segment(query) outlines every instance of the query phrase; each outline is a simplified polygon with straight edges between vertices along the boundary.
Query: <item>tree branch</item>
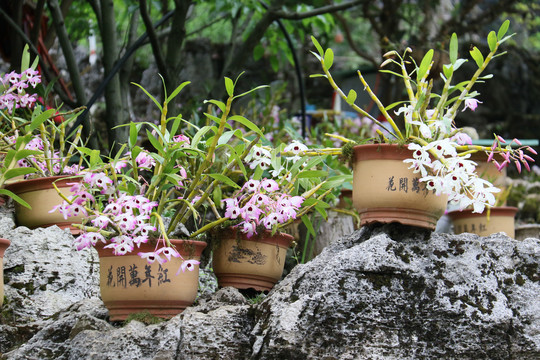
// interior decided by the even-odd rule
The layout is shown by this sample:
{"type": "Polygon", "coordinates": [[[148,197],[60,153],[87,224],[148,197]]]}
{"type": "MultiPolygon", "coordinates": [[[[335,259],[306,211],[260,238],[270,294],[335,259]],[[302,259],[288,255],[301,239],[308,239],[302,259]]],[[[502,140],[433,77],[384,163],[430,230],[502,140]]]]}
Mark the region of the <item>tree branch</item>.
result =
{"type": "Polygon", "coordinates": [[[139,8],[142,19],[146,29],[156,63],[159,73],[163,76],[167,84],[169,81],[168,68],[167,68],[155,30],[153,26],[152,21],[148,13],[147,4],[147,0],[139,0],[139,8]]]}
{"type": "Polygon", "coordinates": [[[295,12],[289,12],[282,10],[274,10],[270,9],[274,17],[281,19],[300,20],[312,17],[329,13],[333,13],[338,11],[345,10],[363,3],[367,3],[367,0],[351,0],[351,1],[335,5],[329,5],[317,8],[310,11],[305,12],[301,13],[295,12]]]}

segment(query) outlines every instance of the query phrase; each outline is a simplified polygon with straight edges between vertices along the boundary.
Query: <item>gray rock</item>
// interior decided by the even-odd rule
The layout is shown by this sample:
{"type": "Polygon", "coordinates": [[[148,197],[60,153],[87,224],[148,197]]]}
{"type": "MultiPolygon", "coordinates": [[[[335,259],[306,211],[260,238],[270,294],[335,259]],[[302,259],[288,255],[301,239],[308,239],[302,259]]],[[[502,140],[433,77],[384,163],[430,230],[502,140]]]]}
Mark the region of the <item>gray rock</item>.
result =
{"type": "Polygon", "coordinates": [[[3,216],[0,220],[0,236],[10,240],[11,244],[7,249],[4,256],[5,288],[5,295],[8,301],[5,307],[12,312],[13,316],[20,322],[32,322],[52,315],[83,299],[99,295],[99,268],[97,252],[87,250],[78,252],[72,245],[73,237],[68,230],[63,230],[55,226],[31,230],[25,227],[14,227],[12,219],[3,216]]]}
{"type": "Polygon", "coordinates": [[[254,337],[253,358],[262,359],[286,358],[291,359],[321,358],[340,359],[407,359],[430,358],[488,359],[537,359],[540,355],[540,276],[538,270],[540,259],[540,243],[537,238],[519,242],[500,234],[485,238],[470,234],[454,235],[434,234],[430,237],[397,225],[389,225],[372,231],[366,227],[328,248],[312,262],[295,268],[257,308],[257,323],[252,333],[254,337]]]}
{"type": "Polygon", "coordinates": [[[196,304],[171,320],[152,325],[134,321],[127,325],[107,323],[106,309],[98,299],[83,299],[42,322],[37,332],[20,346],[3,355],[6,359],[295,359],[540,359],[540,276],[538,268],[540,261],[540,239],[517,241],[499,233],[485,238],[470,234],[452,235],[431,233],[421,230],[392,224],[378,227],[366,227],[329,245],[321,254],[307,264],[295,267],[260,303],[252,304],[237,289],[225,288],[197,300],[196,304]]]}

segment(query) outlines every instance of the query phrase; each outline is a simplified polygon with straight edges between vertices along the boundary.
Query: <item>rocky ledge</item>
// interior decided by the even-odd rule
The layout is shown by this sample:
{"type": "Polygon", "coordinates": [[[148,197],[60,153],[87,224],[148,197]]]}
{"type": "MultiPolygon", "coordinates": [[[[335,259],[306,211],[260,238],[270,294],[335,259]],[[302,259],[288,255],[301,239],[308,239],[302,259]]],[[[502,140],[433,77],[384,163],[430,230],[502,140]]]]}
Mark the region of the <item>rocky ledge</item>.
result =
{"type": "MultiPolygon", "coordinates": [[[[40,281],[35,278],[26,278],[33,286],[12,286],[21,280],[20,259],[13,257],[18,246],[7,252],[5,277],[8,302],[4,306],[0,329],[0,351],[4,359],[312,359],[540,359],[540,239],[530,238],[519,242],[499,233],[485,238],[470,234],[456,235],[429,233],[421,229],[392,225],[365,227],[335,242],[309,263],[297,266],[265,297],[247,298],[235,289],[227,288],[200,297],[194,305],[170,320],[152,324],[134,320],[126,324],[108,322],[107,311],[97,296],[93,276],[92,259],[88,257],[88,267],[79,265],[85,260],[71,261],[56,259],[57,276],[40,281]],[[42,310],[46,291],[51,299],[63,298],[42,310]]],[[[40,265],[26,258],[30,263],[22,273],[34,268],[46,273],[40,265]]],[[[57,229],[46,231],[62,238],[71,235],[57,229]]],[[[25,237],[37,237],[45,230],[25,231],[25,237]]]]}

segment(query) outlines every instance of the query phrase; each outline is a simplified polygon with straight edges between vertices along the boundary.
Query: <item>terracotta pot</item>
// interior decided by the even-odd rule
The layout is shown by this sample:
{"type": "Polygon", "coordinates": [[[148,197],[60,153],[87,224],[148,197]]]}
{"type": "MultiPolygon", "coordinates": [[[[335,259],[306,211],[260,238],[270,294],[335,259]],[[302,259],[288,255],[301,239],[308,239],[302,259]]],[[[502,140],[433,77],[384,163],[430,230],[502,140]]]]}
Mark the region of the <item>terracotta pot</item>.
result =
{"type": "Polygon", "coordinates": [[[6,249],[10,245],[10,241],[6,239],[0,238],[0,307],[1,307],[3,303],[4,296],[3,265],[3,259],[4,253],[6,249]]]}
{"type": "Polygon", "coordinates": [[[19,226],[25,226],[32,229],[39,227],[47,227],[55,225],[63,229],[68,228],[75,234],[81,232],[72,226],[73,223],[80,223],[85,217],[81,215],[64,219],[63,215],[58,211],[51,213],[48,212],[55,206],[61,204],[63,200],[52,185],[54,180],[57,187],[61,190],[64,195],[68,196],[73,194],[70,190],[71,186],[66,184],[79,181],[73,178],[67,178],[64,176],[56,176],[52,177],[40,178],[19,181],[6,185],[5,187],[26,201],[32,207],[29,209],[15,202],[15,213],[16,221],[19,226]]]}
{"type": "MultiPolygon", "coordinates": [[[[135,249],[132,253],[121,256],[114,256],[111,249],[106,249],[102,246],[96,246],[99,255],[100,267],[100,291],[102,300],[109,311],[110,321],[124,321],[130,314],[147,311],[153,315],[164,318],[170,318],[180,313],[194,302],[198,290],[199,268],[197,264],[192,272],[187,270],[176,275],[182,263],[182,259],[171,257],[171,260],[159,265],[157,261],[151,264],[137,255],[138,252],[151,252],[155,250],[155,244],[142,244],[139,249],[135,249]]],[[[183,240],[170,240],[185,260],[192,259],[199,260],[206,243],[201,241],[183,240]]]]}
{"type": "Polygon", "coordinates": [[[220,287],[232,286],[239,289],[254,289],[258,291],[269,291],[281,278],[284,268],[287,251],[293,240],[291,235],[283,233],[277,233],[272,236],[270,232],[265,232],[249,238],[244,234],[235,229],[231,229],[221,233],[213,252],[213,269],[220,287]]]}
{"type": "Polygon", "coordinates": [[[390,223],[394,222],[434,230],[438,220],[443,214],[447,204],[447,196],[436,196],[433,191],[427,190],[425,183],[420,182],[420,174],[415,174],[403,160],[412,158],[412,152],[403,146],[384,144],[369,144],[354,146],[355,158],[353,165],[353,204],[361,218],[361,226],[373,223],[390,223]]]}
{"type": "Polygon", "coordinates": [[[471,208],[460,211],[452,211],[447,214],[451,218],[454,228],[454,233],[458,234],[467,232],[476,234],[482,236],[488,236],[494,233],[503,232],[511,238],[515,238],[515,216],[518,210],[516,207],[495,207],[490,209],[489,222],[488,219],[486,210],[482,213],[473,213],[471,208]]]}

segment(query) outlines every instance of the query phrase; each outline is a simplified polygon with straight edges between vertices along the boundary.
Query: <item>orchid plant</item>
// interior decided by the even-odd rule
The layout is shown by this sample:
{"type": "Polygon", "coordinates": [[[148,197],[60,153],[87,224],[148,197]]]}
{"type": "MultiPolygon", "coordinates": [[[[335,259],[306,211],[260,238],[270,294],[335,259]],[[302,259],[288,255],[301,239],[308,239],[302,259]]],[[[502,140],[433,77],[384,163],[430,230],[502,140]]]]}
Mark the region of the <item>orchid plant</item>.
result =
{"type": "MultiPolygon", "coordinates": [[[[318,52],[312,52],[321,63],[323,74],[311,75],[325,77],[338,94],[357,112],[379,126],[376,142],[406,144],[412,152],[412,158],[405,160],[414,173],[420,173],[422,182],[437,194],[446,194],[452,204],[456,204],[460,209],[472,206],[475,212],[482,213],[486,206],[494,206],[496,199],[494,194],[500,191],[489,182],[478,176],[476,172],[476,163],[470,160],[471,152],[485,152],[488,156],[488,162],[493,162],[499,170],[512,163],[520,172],[523,165],[529,171],[529,162],[534,161],[528,153],[536,155],[536,151],[530,147],[524,146],[516,138],[507,143],[501,136],[495,135],[493,143],[490,147],[472,145],[471,138],[460,129],[456,127],[455,120],[458,111],[473,110],[482,102],[476,99],[479,93],[472,90],[473,84],[489,79],[492,75],[481,76],[492,59],[498,55],[499,46],[513,35],[506,36],[510,21],[505,21],[497,32],[491,31],[487,38],[489,52],[485,57],[477,47],[472,47],[470,54],[477,67],[471,79],[455,84],[451,84],[455,73],[467,60],[458,58],[458,42],[456,33],[451,36],[449,48],[449,64],[444,65],[440,76],[443,82],[442,92],[438,94],[434,91],[433,80],[427,80],[433,65],[433,50],[428,51],[418,65],[411,56],[412,49],[407,48],[402,56],[396,51],[390,51],[383,56],[387,59],[381,64],[381,68],[393,64],[399,70],[380,70],[402,79],[407,93],[407,100],[384,106],[371,89],[360,71],[357,72],[360,80],[383,116],[384,120],[377,119],[355,104],[357,93],[352,89],[347,94],[337,85],[329,71],[333,63],[334,54],[331,49],[324,50],[313,36],[312,39],[318,52]],[[389,111],[396,107],[395,116],[403,116],[405,126],[400,129],[389,111]],[[411,72],[409,64],[414,64],[411,72]],[[502,158],[502,163],[496,160],[502,158]]],[[[329,135],[333,137],[354,144],[349,140],[337,135],[329,135]]]]}
{"type": "MultiPolygon", "coordinates": [[[[69,163],[75,150],[75,144],[80,143],[80,128],[75,132],[75,136],[69,140],[69,146],[65,146],[68,141],[65,131],[66,125],[75,119],[80,109],[59,114],[57,109],[47,108],[41,103],[36,91],[41,82],[41,77],[36,69],[38,61],[37,57],[30,65],[30,54],[26,45],[22,55],[21,72],[13,71],[0,77],[0,115],[2,119],[2,126],[0,130],[0,151],[2,158],[0,173],[0,188],[8,181],[14,181],[15,178],[24,177],[48,176],[62,174],[72,174],[78,170],[78,166],[69,163]],[[52,120],[61,115],[65,120],[59,126],[52,120]],[[53,144],[59,144],[59,148],[55,149],[53,144]]],[[[7,189],[1,188],[0,194],[9,196],[22,205],[29,207],[27,203],[7,189]]]]}
{"type": "MultiPolygon", "coordinates": [[[[118,255],[136,253],[149,263],[164,262],[181,255],[170,242],[171,236],[202,239],[209,230],[237,218],[229,207],[221,209],[223,194],[230,194],[237,190],[247,190],[250,184],[263,184],[258,193],[265,196],[267,206],[272,199],[277,199],[279,186],[279,200],[283,206],[286,199],[292,204],[285,210],[292,218],[301,203],[324,212],[324,202],[318,200],[325,192],[322,179],[326,173],[308,171],[321,160],[314,159],[298,162],[289,167],[282,164],[277,152],[294,157],[301,147],[295,143],[290,149],[283,145],[267,154],[262,141],[264,134],[256,125],[243,116],[232,114],[233,101],[259,88],[237,95],[233,93],[237,82],[225,77],[225,85],[228,95],[227,101],[209,100],[205,103],[210,106],[205,115],[208,121],[206,125],[198,127],[179,116],[168,117],[168,104],[189,82],[182,83],[169,96],[165,88],[164,102],[160,103],[142,87],[138,85],[159,108],[161,116],[158,124],[151,122],[129,123],[129,141],[114,158],[103,159],[98,150],[78,146],[79,153],[85,160],[85,168],[75,176],[69,197],[61,193],[65,201],[51,211],[59,211],[67,218],[80,214],[85,214],[85,224],[73,224],[83,232],[73,241],[78,250],[101,245],[118,255]],[[276,171],[274,175],[288,178],[287,183],[261,179],[270,168],[276,171]],[[319,184],[302,198],[290,195],[307,186],[309,181],[319,184]],[[140,243],[155,243],[154,252],[138,252],[140,243]],[[139,146],[141,134],[146,136],[150,145],[146,148],[139,146]]],[[[179,271],[193,268],[194,260],[184,260],[179,271]]],[[[250,201],[245,196],[239,195],[238,204],[250,201]]],[[[251,217],[263,210],[253,208],[251,217]]],[[[226,200],[222,204],[235,202],[226,200]]]]}
{"type": "Polygon", "coordinates": [[[327,202],[327,198],[333,198],[332,190],[350,178],[347,176],[330,175],[330,169],[326,164],[324,155],[336,150],[331,148],[319,149],[312,149],[296,139],[287,144],[280,144],[276,147],[264,146],[254,146],[245,160],[250,169],[254,170],[250,180],[234,192],[232,196],[223,200],[226,205],[225,216],[232,220],[237,228],[249,238],[256,234],[266,231],[273,233],[281,230],[297,219],[302,219],[308,230],[315,236],[315,231],[307,214],[312,211],[317,211],[326,219],[326,211],[330,206],[327,202]]]}

